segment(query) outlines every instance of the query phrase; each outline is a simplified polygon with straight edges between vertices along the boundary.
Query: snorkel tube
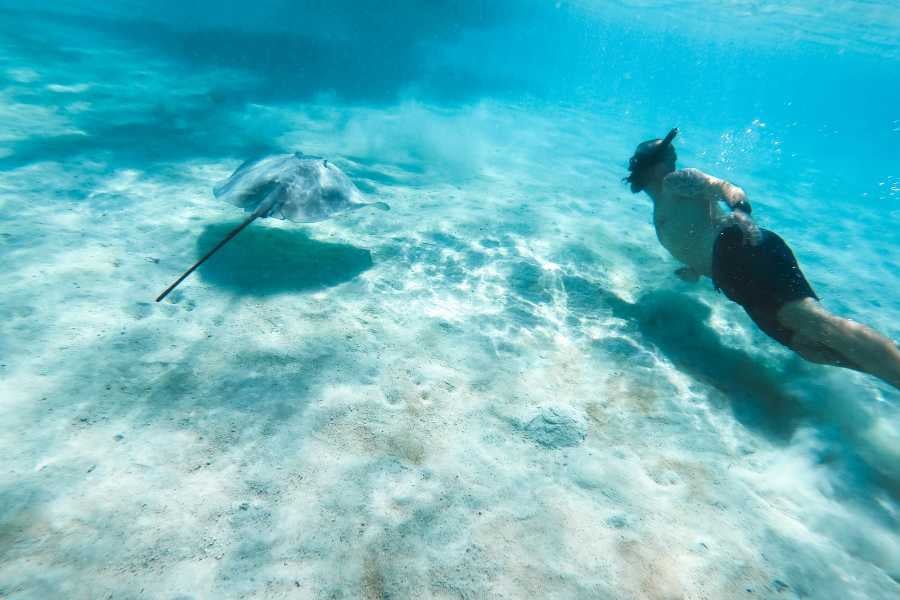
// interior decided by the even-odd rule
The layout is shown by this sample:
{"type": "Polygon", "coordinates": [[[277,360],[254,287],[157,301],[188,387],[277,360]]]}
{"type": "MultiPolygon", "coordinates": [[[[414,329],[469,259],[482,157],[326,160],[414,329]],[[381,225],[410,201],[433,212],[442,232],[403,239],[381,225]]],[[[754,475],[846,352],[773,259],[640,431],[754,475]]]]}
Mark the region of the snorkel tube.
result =
{"type": "Polygon", "coordinates": [[[665,150],[679,133],[679,129],[677,127],[670,130],[670,131],[655,150],[655,155],[657,156],[663,153],[665,150]]]}

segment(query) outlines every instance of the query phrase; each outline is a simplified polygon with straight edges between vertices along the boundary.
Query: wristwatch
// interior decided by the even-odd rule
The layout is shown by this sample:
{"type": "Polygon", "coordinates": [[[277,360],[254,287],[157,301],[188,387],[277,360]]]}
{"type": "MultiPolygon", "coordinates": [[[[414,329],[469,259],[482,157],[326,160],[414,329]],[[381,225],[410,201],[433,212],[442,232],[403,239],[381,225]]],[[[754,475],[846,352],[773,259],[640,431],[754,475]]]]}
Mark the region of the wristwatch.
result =
{"type": "Polygon", "coordinates": [[[742,200],[732,205],[732,211],[739,211],[743,212],[748,215],[752,214],[752,210],[750,204],[746,200],[742,200]]]}

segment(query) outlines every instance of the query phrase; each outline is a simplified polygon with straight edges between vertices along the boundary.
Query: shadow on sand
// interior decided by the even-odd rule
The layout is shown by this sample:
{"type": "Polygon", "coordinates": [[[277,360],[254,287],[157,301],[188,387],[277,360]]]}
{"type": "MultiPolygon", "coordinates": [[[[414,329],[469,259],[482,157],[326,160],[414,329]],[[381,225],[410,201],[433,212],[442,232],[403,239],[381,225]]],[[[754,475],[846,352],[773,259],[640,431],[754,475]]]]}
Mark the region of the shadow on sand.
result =
{"type": "MultiPolygon", "coordinates": [[[[351,280],[371,267],[373,263],[370,251],[345,244],[322,242],[311,238],[301,229],[282,230],[255,225],[250,226],[197,270],[203,279],[240,294],[261,296],[321,289],[337,285],[351,280]]],[[[236,226],[235,222],[207,226],[197,242],[197,259],[236,226]]]]}
{"type": "Polygon", "coordinates": [[[633,304],[580,277],[566,277],[565,285],[571,308],[575,311],[611,309],[613,315],[629,322],[646,342],[651,344],[682,372],[720,391],[727,400],[735,417],[744,425],[782,443],[788,442],[800,420],[808,415],[800,399],[784,389],[785,378],[780,371],[764,364],[747,352],[723,344],[717,332],[706,324],[710,315],[710,308],[690,295],[667,290],[653,291],[642,296],[633,304]]]}

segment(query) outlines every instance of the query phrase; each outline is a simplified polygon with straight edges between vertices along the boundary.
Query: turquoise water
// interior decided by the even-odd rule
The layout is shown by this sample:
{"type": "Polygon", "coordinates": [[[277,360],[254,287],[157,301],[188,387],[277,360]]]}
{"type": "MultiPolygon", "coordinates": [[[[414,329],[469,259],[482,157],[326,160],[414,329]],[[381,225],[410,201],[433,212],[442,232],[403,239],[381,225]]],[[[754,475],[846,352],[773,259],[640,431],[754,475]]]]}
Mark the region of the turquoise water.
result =
{"type": "Polygon", "coordinates": [[[649,200],[620,183],[634,145],[679,126],[679,161],[744,187],[760,224],[783,235],[827,308],[900,339],[900,150],[900,12],[891,2],[621,2],[471,1],[356,3],[133,0],[100,7],[84,2],[0,2],[0,257],[5,270],[0,312],[0,598],[895,598],[900,585],[900,394],[870,376],[806,363],[758,331],[740,308],[714,292],[708,280],[686,285],[672,274],[678,265],[656,241],[649,200]],[[390,212],[357,211],[311,225],[268,220],[253,224],[160,304],[153,299],[244,215],[212,195],[212,188],[249,157],[293,150],[328,158],[390,212]]]}

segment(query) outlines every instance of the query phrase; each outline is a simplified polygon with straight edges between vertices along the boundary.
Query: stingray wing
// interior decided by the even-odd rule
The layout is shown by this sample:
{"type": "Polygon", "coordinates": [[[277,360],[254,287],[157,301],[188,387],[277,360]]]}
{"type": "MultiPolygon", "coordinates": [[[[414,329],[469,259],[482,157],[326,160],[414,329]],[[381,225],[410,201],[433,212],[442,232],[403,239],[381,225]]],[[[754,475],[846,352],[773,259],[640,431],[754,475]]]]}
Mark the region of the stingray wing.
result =
{"type": "Polygon", "coordinates": [[[291,172],[291,164],[295,159],[293,155],[272,155],[253,161],[248,161],[239,166],[229,178],[214,187],[213,191],[215,196],[246,210],[253,210],[276,187],[289,177],[291,172]]]}

